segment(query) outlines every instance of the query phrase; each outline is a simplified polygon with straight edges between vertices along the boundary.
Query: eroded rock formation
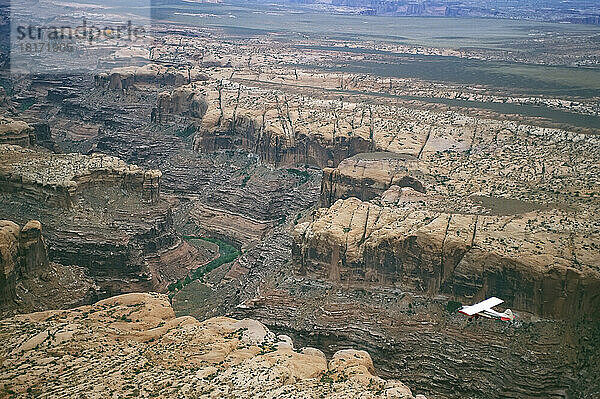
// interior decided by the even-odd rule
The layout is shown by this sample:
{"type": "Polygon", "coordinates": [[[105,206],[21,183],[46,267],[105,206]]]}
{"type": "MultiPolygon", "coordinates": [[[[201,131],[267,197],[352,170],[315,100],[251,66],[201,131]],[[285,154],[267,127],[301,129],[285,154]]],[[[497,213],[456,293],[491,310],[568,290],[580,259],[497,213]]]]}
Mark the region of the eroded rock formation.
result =
{"type": "Polygon", "coordinates": [[[27,274],[40,271],[48,268],[49,264],[46,245],[42,233],[42,227],[40,221],[32,220],[26,223],[22,228],[14,222],[0,219],[0,265],[2,273],[0,276],[0,306],[4,305],[16,299],[16,288],[17,280],[21,279],[27,274]]]}
{"type": "MultiPolygon", "coordinates": [[[[186,129],[191,119],[197,125],[201,104],[173,87],[190,83],[189,70],[152,66],[119,71],[98,77],[97,86],[87,77],[33,77],[31,87],[41,100],[24,113],[39,120],[48,120],[64,151],[102,152],[165,174],[159,181],[168,194],[179,196],[178,201],[165,197],[140,209],[140,199],[117,185],[95,189],[87,184],[68,215],[40,210],[26,201],[25,210],[15,210],[21,198],[7,196],[2,204],[12,215],[41,213],[53,223],[47,227],[51,251],[74,263],[79,255],[108,293],[130,289],[148,289],[159,280],[177,279],[195,259],[172,231],[169,200],[179,205],[174,217],[181,230],[226,238],[244,246],[243,254],[232,264],[221,266],[174,297],[173,303],[194,314],[229,314],[257,318],[284,333],[297,334],[332,353],[351,345],[370,349],[378,369],[390,376],[408,369],[411,384],[440,397],[580,396],[595,390],[598,372],[585,363],[596,358],[593,332],[579,335],[581,324],[568,325],[568,321],[539,320],[540,316],[590,313],[596,307],[598,231],[598,138],[578,130],[533,118],[408,99],[402,95],[499,102],[520,100],[486,90],[458,85],[447,91],[443,83],[287,67],[290,63],[339,66],[339,53],[349,62],[372,56],[339,48],[329,55],[302,47],[301,56],[279,41],[265,53],[265,38],[225,43],[196,32],[173,38],[168,33],[152,52],[166,64],[211,65],[211,80],[195,84],[209,104],[199,129],[186,129]],[[456,299],[470,303],[488,294],[502,296],[519,315],[514,325],[468,322],[446,306],[456,299]],[[327,167],[322,187],[322,204],[333,208],[311,214],[319,189],[310,180],[319,174],[297,163],[327,167]],[[167,123],[149,123],[158,100],[167,123]],[[293,242],[288,227],[298,224],[293,242]],[[194,136],[195,154],[190,147],[190,133],[194,136]]],[[[558,109],[596,112],[595,100],[558,104],[558,109]]],[[[521,100],[541,105],[539,97],[521,100]]],[[[379,42],[378,47],[399,51],[379,42]]],[[[23,89],[20,99],[32,95],[23,89]]],[[[380,53],[377,62],[388,62],[380,53]]]]}
{"type": "Polygon", "coordinates": [[[345,398],[359,396],[363,398],[413,398],[411,390],[399,381],[382,379],[373,375],[374,367],[369,354],[363,351],[345,350],[337,352],[329,362],[320,350],[312,348],[294,349],[290,337],[276,336],[258,321],[249,319],[239,320],[223,317],[212,318],[201,322],[189,316],[176,318],[166,296],[154,294],[128,294],[107,299],[92,305],[65,311],[50,311],[24,315],[0,321],[0,339],[4,361],[1,367],[0,388],[18,395],[36,394],[78,396],[84,394],[89,397],[157,395],[161,397],[191,396],[201,398],[224,397],[251,398],[299,398],[314,397],[345,398]],[[35,364],[35,369],[25,375],[20,371],[35,364]],[[70,373],[60,372],[68,367],[70,373]]]}
{"type": "Polygon", "coordinates": [[[35,135],[33,127],[26,123],[26,122],[14,120],[10,118],[0,117],[0,144],[11,144],[26,147],[35,143],[35,135]]]}
{"type": "Polygon", "coordinates": [[[206,76],[197,69],[187,69],[187,70],[155,64],[147,64],[143,66],[136,66],[115,68],[107,73],[102,73],[95,76],[96,85],[108,88],[114,90],[126,90],[131,88],[136,84],[148,84],[159,85],[178,86],[200,80],[206,80],[206,76]]]}
{"type": "Polygon", "coordinates": [[[426,209],[415,209],[410,202],[400,207],[380,206],[353,198],[338,201],[331,208],[318,210],[312,221],[299,224],[294,230],[295,240],[294,254],[302,274],[313,273],[331,281],[372,283],[393,286],[434,296],[439,293],[449,294],[460,301],[475,300],[497,295],[506,300],[509,306],[545,316],[569,318],[593,314],[600,306],[597,294],[600,284],[600,272],[597,265],[597,250],[600,237],[593,225],[588,228],[580,222],[586,219],[575,218],[568,212],[558,209],[503,216],[438,212],[426,209]]]}
{"type": "Polygon", "coordinates": [[[392,186],[403,187],[410,187],[423,194],[426,190],[424,180],[426,171],[425,165],[412,155],[391,153],[374,152],[355,155],[342,161],[336,168],[324,168],[321,190],[321,206],[329,208],[337,199],[353,197],[369,200],[376,198],[392,186]]]}
{"type": "Polygon", "coordinates": [[[0,201],[5,215],[16,221],[26,220],[35,215],[45,226],[51,259],[63,265],[76,265],[85,267],[92,278],[98,283],[105,294],[144,289],[164,289],[168,283],[184,276],[195,263],[196,253],[173,229],[171,204],[159,196],[161,172],[154,170],[146,170],[126,163],[116,158],[102,155],[56,154],[35,151],[16,146],[2,145],[0,149],[0,201]]]}
{"type": "Polygon", "coordinates": [[[303,163],[321,167],[335,166],[342,160],[355,154],[368,151],[372,148],[368,128],[362,123],[354,129],[344,123],[339,125],[335,120],[337,113],[343,105],[333,101],[314,102],[296,97],[288,98],[284,93],[274,92],[221,80],[206,86],[208,109],[201,127],[195,137],[194,149],[204,152],[227,148],[238,148],[259,154],[263,161],[279,166],[303,163]]]}
{"type": "Polygon", "coordinates": [[[27,192],[33,198],[68,207],[72,206],[79,196],[89,187],[113,186],[137,195],[140,199],[154,204],[159,201],[161,171],[155,170],[144,170],[134,165],[130,165],[117,158],[98,154],[87,156],[79,154],[56,154],[44,153],[18,146],[0,145],[0,180],[3,184],[2,191],[20,191],[27,192]]]}
{"type": "Polygon", "coordinates": [[[201,92],[195,86],[183,86],[177,88],[170,92],[162,92],[158,94],[157,107],[157,122],[161,122],[177,116],[187,117],[200,123],[206,112],[208,107],[206,100],[201,92]]]}
{"type": "Polygon", "coordinates": [[[2,271],[0,278],[0,318],[11,314],[58,308],[72,307],[91,302],[96,296],[97,287],[94,283],[85,273],[84,269],[76,265],[66,266],[49,261],[47,246],[43,235],[41,222],[32,219],[22,227],[11,221],[3,220],[0,223],[0,267],[2,271]]]}

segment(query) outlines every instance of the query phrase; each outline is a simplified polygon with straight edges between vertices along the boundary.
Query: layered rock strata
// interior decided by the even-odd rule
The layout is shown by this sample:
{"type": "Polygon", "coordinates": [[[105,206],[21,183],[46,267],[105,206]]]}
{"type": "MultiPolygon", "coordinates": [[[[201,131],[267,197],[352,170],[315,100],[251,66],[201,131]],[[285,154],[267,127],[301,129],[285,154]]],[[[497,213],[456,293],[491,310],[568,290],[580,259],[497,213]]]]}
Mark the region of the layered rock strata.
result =
{"type": "Polygon", "coordinates": [[[126,90],[131,88],[136,84],[148,84],[162,86],[178,86],[200,80],[207,80],[206,76],[197,69],[181,69],[155,64],[147,64],[142,66],[135,66],[114,68],[109,73],[102,73],[95,76],[95,84],[99,86],[114,90],[126,90]]]}
{"type": "Polygon", "coordinates": [[[201,91],[193,85],[179,87],[170,92],[167,91],[159,93],[158,96],[156,111],[156,122],[160,123],[174,118],[178,116],[185,117],[196,120],[199,125],[207,110],[208,105],[201,91]]]}
{"type": "Polygon", "coordinates": [[[130,165],[117,158],[98,154],[87,156],[76,154],[55,154],[43,153],[17,146],[0,145],[0,154],[2,162],[0,166],[0,180],[3,185],[2,191],[22,191],[34,198],[58,205],[69,207],[77,201],[77,197],[89,187],[114,186],[135,194],[139,195],[140,199],[154,204],[159,200],[161,171],[155,170],[144,170],[134,165],[130,165]]]}
{"type": "Polygon", "coordinates": [[[323,167],[336,165],[343,159],[354,154],[367,151],[372,147],[367,126],[361,121],[361,126],[356,126],[357,131],[354,135],[351,128],[344,123],[338,126],[334,116],[343,105],[330,101],[323,102],[312,99],[289,98],[282,92],[266,90],[222,80],[216,83],[207,84],[206,91],[208,110],[201,127],[195,137],[194,146],[196,150],[205,152],[226,148],[240,148],[259,154],[264,161],[278,166],[302,163],[323,167]]]}
{"type": "Polygon", "coordinates": [[[339,90],[324,88],[317,84],[332,85],[331,80],[318,80],[316,75],[303,74],[304,81],[277,81],[274,76],[243,71],[236,73],[234,79],[228,79],[225,72],[214,73],[215,80],[203,82],[208,103],[208,109],[194,142],[196,151],[207,152],[225,148],[238,148],[257,153],[267,162],[277,165],[305,163],[321,167],[336,167],[343,159],[364,152],[383,151],[410,155],[422,159],[434,153],[475,151],[490,145],[499,146],[510,139],[524,136],[537,141],[543,136],[571,134],[564,130],[545,128],[530,120],[524,123],[493,117],[483,112],[476,116],[445,109],[438,110],[433,107],[418,110],[415,104],[397,99],[393,101],[380,96],[372,96],[368,92],[339,90]]]}
{"type": "Polygon", "coordinates": [[[0,276],[0,307],[16,299],[16,289],[17,281],[23,278],[25,275],[42,270],[47,269],[49,265],[47,250],[43,236],[41,223],[35,220],[28,221],[22,228],[14,222],[4,220],[0,220],[0,262],[2,274],[0,276]]]}
{"type": "MultiPolygon", "coordinates": [[[[509,398],[560,396],[564,397],[593,396],[598,393],[597,381],[600,371],[594,360],[598,355],[598,324],[594,322],[544,319],[518,309],[516,322],[509,324],[485,319],[471,320],[455,312],[457,304],[449,293],[432,295],[392,285],[358,281],[333,281],[313,273],[302,276],[290,271],[290,259],[293,243],[284,226],[277,226],[260,244],[245,251],[235,263],[222,266],[206,276],[204,283],[192,284],[173,297],[173,306],[178,315],[192,315],[201,319],[222,314],[237,318],[254,318],[266,324],[274,332],[291,335],[295,342],[322,349],[329,357],[342,348],[354,347],[369,351],[377,371],[390,378],[400,378],[420,393],[442,398],[475,398],[503,396],[509,398]]],[[[497,309],[504,310],[505,303],[497,309]]]]}
{"type": "Polygon", "coordinates": [[[66,266],[49,261],[47,246],[43,237],[41,223],[35,220],[28,221],[22,228],[13,222],[4,220],[0,222],[0,265],[2,272],[0,279],[0,318],[19,313],[76,306],[92,302],[96,297],[98,288],[86,274],[83,268],[75,265],[66,266]]]}
{"type": "Polygon", "coordinates": [[[181,239],[173,227],[171,204],[159,196],[161,172],[154,170],[146,170],[127,164],[116,158],[102,155],[54,154],[5,145],[0,147],[0,178],[3,183],[0,188],[0,201],[5,215],[16,221],[26,220],[34,215],[44,224],[51,260],[64,265],[76,265],[84,267],[101,288],[101,295],[144,289],[164,289],[169,283],[183,277],[196,263],[196,251],[181,239]]]}
{"type": "Polygon", "coordinates": [[[424,166],[414,155],[390,153],[376,152],[372,153],[358,154],[342,161],[337,168],[324,168],[323,173],[320,200],[322,207],[330,207],[337,199],[353,197],[370,200],[380,196],[385,191],[393,186],[402,187],[409,187],[421,193],[427,191],[424,185],[428,183],[429,177],[424,175],[424,166]]]}
{"type": "Polygon", "coordinates": [[[574,217],[572,213],[558,209],[533,211],[509,216],[451,213],[416,208],[409,202],[399,207],[381,206],[351,198],[346,200],[338,200],[331,208],[318,210],[311,221],[298,224],[294,231],[295,238],[294,255],[301,274],[314,274],[331,281],[369,283],[382,286],[393,286],[434,296],[440,293],[449,294],[457,300],[465,302],[480,300],[495,295],[505,299],[507,306],[550,317],[575,318],[585,315],[596,317],[600,304],[596,293],[600,287],[600,270],[596,262],[600,239],[596,223],[587,224],[582,221],[593,218],[584,211],[574,217]]]}
{"type": "Polygon", "coordinates": [[[35,137],[34,128],[25,122],[19,121],[4,117],[0,117],[0,144],[8,144],[17,145],[25,147],[29,146],[35,143],[35,137]]]}
{"type": "Polygon", "coordinates": [[[365,351],[347,350],[339,351],[328,361],[322,352],[311,347],[295,350],[289,337],[275,335],[259,322],[249,319],[239,320],[223,317],[209,319],[202,322],[188,316],[176,318],[166,296],[151,294],[128,294],[67,311],[50,311],[24,315],[0,321],[3,362],[0,383],[2,390],[13,395],[37,394],[97,397],[116,396],[142,396],[179,397],[183,395],[201,398],[218,397],[261,398],[298,398],[326,396],[333,398],[362,397],[413,398],[410,389],[398,381],[382,379],[373,375],[374,369],[370,356],[365,351]],[[70,368],[70,373],[60,372],[70,368]]]}
{"type": "Polygon", "coordinates": [[[197,225],[200,230],[212,236],[223,237],[243,248],[257,244],[264,237],[267,232],[277,222],[274,220],[255,220],[245,215],[221,209],[209,207],[199,202],[197,202],[191,210],[189,214],[190,219],[197,225]]]}
{"type": "Polygon", "coordinates": [[[334,282],[296,277],[283,279],[274,285],[262,284],[259,294],[236,309],[231,315],[236,318],[247,317],[259,319],[276,332],[290,335],[295,342],[319,348],[329,355],[343,348],[352,347],[368,351],[372,356],[376,370],[387,378],[400,378],[409,385],[428,396],[453,399],[499,397],[513,398],[580,397],[596,397],[600,388],[597,384],[600,368],[595,361],[599,353],[597,323],[575,323],[538,318],[518,311],[517,322],[509,325],[492,320],[471,321],[448,307],[448,298],[443,296],[432,298],[408,292],[398,288],[334,282]]]}

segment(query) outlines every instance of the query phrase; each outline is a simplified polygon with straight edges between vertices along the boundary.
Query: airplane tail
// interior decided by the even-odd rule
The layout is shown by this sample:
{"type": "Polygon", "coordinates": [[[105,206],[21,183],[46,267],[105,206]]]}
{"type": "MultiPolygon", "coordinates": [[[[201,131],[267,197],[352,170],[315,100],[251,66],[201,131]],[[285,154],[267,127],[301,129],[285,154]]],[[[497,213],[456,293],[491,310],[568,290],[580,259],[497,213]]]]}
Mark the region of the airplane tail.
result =
{"type": "Polygon", "coordinates": [[[510,309],[506,309],[503,315],[502,320],[509,321],[510,321],[514,320],[515,316],[510,309]]]}

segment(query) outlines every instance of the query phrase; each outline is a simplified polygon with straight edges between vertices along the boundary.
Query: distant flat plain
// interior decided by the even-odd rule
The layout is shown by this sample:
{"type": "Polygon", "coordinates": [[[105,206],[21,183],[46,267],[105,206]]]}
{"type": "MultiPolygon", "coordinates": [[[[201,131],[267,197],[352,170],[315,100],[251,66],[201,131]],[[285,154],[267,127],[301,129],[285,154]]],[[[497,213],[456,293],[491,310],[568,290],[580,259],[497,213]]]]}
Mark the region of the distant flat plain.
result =
{"type": "MultiPolygon", "coordinates": [[[[310,47],[314,50],[360,52],[384,57],[383,62],[374,59],[345,63],[336,66],[322,65],[304,65],[305,67],[370,74],[386,77],[411,78],[462,85],[476,85],[507,90],[518,96],[534,95],[573,99],[600,98],[600,66],[555,66],[506,61],[470,59],[457,57],[386,53],[373,48],[370,41],[384,41],[388,43],[473,50],[541,53],[552,58],[552,43],[572,38],[574,51],[577,45],[584,46],[587,40],[600,41],[600,27],[585,25],[546,23],[530,21],[477,18],[389,17],[316,13],[299,7],[255,4],[239,1],[222,4],[208,4],[179,0],[154,0],[152,11],[153,18],[158,21],[201,27],[223,28],[226,36],[233,38],[254,37],[274,33],[283,41],[306,36],[316,38],[354,42],[355,48],[331,47],[310,47]]],[[[584,115],[561,111],[542,106],[526,106],[468,102],[474,108],[488,108],[496,111],[543,117],[556,122],[594,129],[600,128],[600,118],[596,115],[584,115]]]]}
{"type": "Polygon", "coordinates": [[[396,43],[455,48],[464,47],[506,50],[519,50],[513,45],[520,39],[537,37],[541,39],[559,35],[600,35],[600,27],[589,25],[546,23],[530,21],[477,18],[411,17],[392,17],[357,15],[334,15],[285,6],[252,4],[251,2],[236,1],[223,4],[209,4],[180,0],[152,0],[152,15],[157,19],[183,23],[194,26],[218,26],[252,34],[279,32],[310,34],[320,34],[334,39],[349,40],[377,39],[396,43]]]}

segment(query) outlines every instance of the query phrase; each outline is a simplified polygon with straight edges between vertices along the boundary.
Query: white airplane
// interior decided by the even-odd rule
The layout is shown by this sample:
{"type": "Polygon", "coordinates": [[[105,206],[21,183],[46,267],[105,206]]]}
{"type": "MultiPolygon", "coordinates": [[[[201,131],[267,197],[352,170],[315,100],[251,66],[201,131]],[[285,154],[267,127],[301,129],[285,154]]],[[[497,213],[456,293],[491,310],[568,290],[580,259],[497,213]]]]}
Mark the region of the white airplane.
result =
{"type": "Polygon", "coordinates": [[[505,321],[510,321],[514,320],[515,316],[510,309],[506,309],[503,313],[498,312],[492,309],[493,307],[498,305],[504,302],[504,301],[496,297],[492,297],[473,305],[469,306],[462,306],[458,311],[458,312],[471,317],[475,316],[476,317],[482,316],[483,317],[505,321]]]}

